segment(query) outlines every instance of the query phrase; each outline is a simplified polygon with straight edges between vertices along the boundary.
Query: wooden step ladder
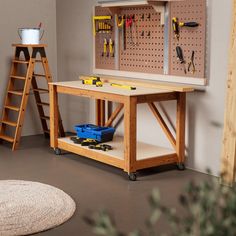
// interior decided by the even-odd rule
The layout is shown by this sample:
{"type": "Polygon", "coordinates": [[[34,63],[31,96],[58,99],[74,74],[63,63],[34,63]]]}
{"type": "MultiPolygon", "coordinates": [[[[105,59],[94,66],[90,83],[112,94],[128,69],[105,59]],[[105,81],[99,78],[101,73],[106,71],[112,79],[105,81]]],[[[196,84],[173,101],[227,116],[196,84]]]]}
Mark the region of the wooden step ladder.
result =
{"type": "MultiPolygon", "coordinates": [[[[0,140],[4,140],[12,143],[12,150],[17,149],[19,145],[26,109],[29,96],[31,91],[31,86],[35,98],[41,122],[45,136],[49,137],[50,132],[48,123],[47,122],[50,118],[46,113],[45,108],[49,106],[49,102],[43,100],[42,99],[42,94],[49,94],[48,83],[52,82],[52,77],[50,72],[45,50],[46,45],[43,44],[33,45],[14,44],[11,46],[15,47],[15,56],[12,61],[10,74],[10,78],[8,83],[4,106],[3,109],[2,118],[0,121],[0,140]],[[37,85],[42,83],[42,78],[45,79],[46,84],[46,88],[42,88],[37,85]],[[39,69],[37,64],[41,65],[43,73],[35,73],[36,67],[39,69]]],[[[59,115],[59,133],[61,137],[65,136],[63,126],[59,115]]],[[[48,101],[49,101],[49,96],[47,96],[48,101]]]]}

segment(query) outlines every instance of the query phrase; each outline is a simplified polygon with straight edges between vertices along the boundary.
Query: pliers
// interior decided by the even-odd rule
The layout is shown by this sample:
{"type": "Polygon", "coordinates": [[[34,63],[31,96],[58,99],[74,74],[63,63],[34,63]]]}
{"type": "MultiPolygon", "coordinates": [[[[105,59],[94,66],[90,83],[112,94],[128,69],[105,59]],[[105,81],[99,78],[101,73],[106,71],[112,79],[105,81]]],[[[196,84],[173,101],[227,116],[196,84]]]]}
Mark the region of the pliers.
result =
{"type": "Polygon", "coordinates": [[[195,51],[192,51],[191,59],[189,63],[188,64],[188,72],[191,72],[193,75],[196,71],[195,65],[194,61],[195,51]],[[191,68],[192,66],[192,70],[191,68]]]}

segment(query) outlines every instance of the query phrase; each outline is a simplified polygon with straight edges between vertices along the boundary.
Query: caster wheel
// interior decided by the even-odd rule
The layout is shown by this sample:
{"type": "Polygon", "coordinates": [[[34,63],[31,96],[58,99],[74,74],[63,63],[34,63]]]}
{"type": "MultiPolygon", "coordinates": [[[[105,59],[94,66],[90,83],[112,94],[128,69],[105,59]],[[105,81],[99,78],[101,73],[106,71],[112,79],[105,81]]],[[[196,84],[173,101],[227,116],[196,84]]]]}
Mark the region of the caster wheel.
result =
{"type": "Polygon", "coordinates": [[[55,147],[54,152],[56,155],[61,155],[61,149],[57,148],[56,149],[55,147]]]}
{"type": "Polygon", "coordinates": [[[131,173],[127,176],[129,176],[129,180],[134,181],[136,181],[137,177],[136,173],[131,173]]]}
{"type": "Polygon", "coordinates": [[[184,163],[177,163],[177,169],[181,171],[184,171],[185,170],[185,166],[184,163]]]}

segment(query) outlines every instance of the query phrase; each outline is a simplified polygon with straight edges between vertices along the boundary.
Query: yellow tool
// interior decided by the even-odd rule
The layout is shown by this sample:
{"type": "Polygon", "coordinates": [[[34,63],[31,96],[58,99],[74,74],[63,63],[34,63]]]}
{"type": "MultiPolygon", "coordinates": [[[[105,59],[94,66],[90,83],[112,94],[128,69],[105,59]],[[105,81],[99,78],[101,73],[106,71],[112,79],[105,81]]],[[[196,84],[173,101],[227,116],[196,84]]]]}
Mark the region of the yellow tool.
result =
{"type": "Polygon", "coordinates": [[[179,31],[179,27],[178,18],[174,17],[172,19],[172,26],[174,33],[175,37],[179,42],[180,35],[179,31]]]}
{"type": "Polygon", "coordinates": [[[94,16],[93,19],[93,32],[95,37],[96,35],[96,21],[99,20],[111,20],[112,18],[112,16],[94,16]]]}
{"type": "Polygon", "coordinates": [[[103,50],[103,55],[101,56],[105,56],[105,55],[109,56],[107,53],[107,47],[108,43],[106,38],[104,38],[104,42],[103,47],[104,45],[103,50]]]}
{"type": "Polygon", "coordinates": [[[109,44],[109,50],[110,56],[114,57],[114,43],[112,39],[110,37],[109,44]]]}
{"type": "Polygon", "coordinates": [[[136,90],[136,87],[131,86],[127,85],[119,84],[115,83],[111,83],[111,86],[116,87],[118,87],[124,89],[132,90],[136,90]]]}
{"type": "Polygon", "coordinates": [[[122,16],[118,16],[120,17],[116,16],[117,27],[123,27],[123,26],[125,22],[125,17],[123,14],[122,16]]]}
{"type": "Polygon", "coordinates": [[[82,84],[91,85],[96,85],[96,87],[102,87],[103,85],[102,80],[101,82],[100,77],[90,77],[86,79],[84,79],[82,80],[82,84]]]}

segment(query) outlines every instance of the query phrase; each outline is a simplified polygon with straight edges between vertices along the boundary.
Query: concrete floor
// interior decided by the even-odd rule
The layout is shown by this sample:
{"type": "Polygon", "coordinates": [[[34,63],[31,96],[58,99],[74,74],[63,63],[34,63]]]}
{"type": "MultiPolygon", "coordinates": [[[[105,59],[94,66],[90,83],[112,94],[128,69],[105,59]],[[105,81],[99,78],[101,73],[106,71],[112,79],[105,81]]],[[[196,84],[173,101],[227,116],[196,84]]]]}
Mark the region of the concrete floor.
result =
{"type": "MultiPolygon", "coordinates": [[[[56,156],[53,151],[49,148],[49,140],[45,139],[41,135],[22,138],[19,151],[12,152],[9,146],[4,143],[0,145],[0,179],[16,179],[34,181],[52,185],[61,189],[70,195],[75,201],[77,205],[77,209],[74,215],[69,221],[58,227],[38,234],[44,236],[66,236],[64,235],[76,236],[80,235],[85,236],[93,235],[91,227],[86,224],[83,219],[84,216],[89,216],[95,211],[102,209],[106,209],[112,213],[118,227],[124,232],[129,232],[137,228],[145,230],[145,225],[144,221],[147,217],[149,213],[149,208],[147,200],[148,196],[153,188],[159,188],[162,198],[162,202],[181,211],[178,205],[178,194],[180,194],[187,182],[192,179],[200,181],[209,177],[206,175],[189,170],[181,172],[172,167],[156,168],[142,171],[138,173],[138,180],[134,182],[129,181],[126,174],[121,170],[72,154],[67,153],[61,156],[56,156]]],[[[160,231],[165,232],[168,228],[168,224],[163,218],[160,222],[160,231]]]]}

